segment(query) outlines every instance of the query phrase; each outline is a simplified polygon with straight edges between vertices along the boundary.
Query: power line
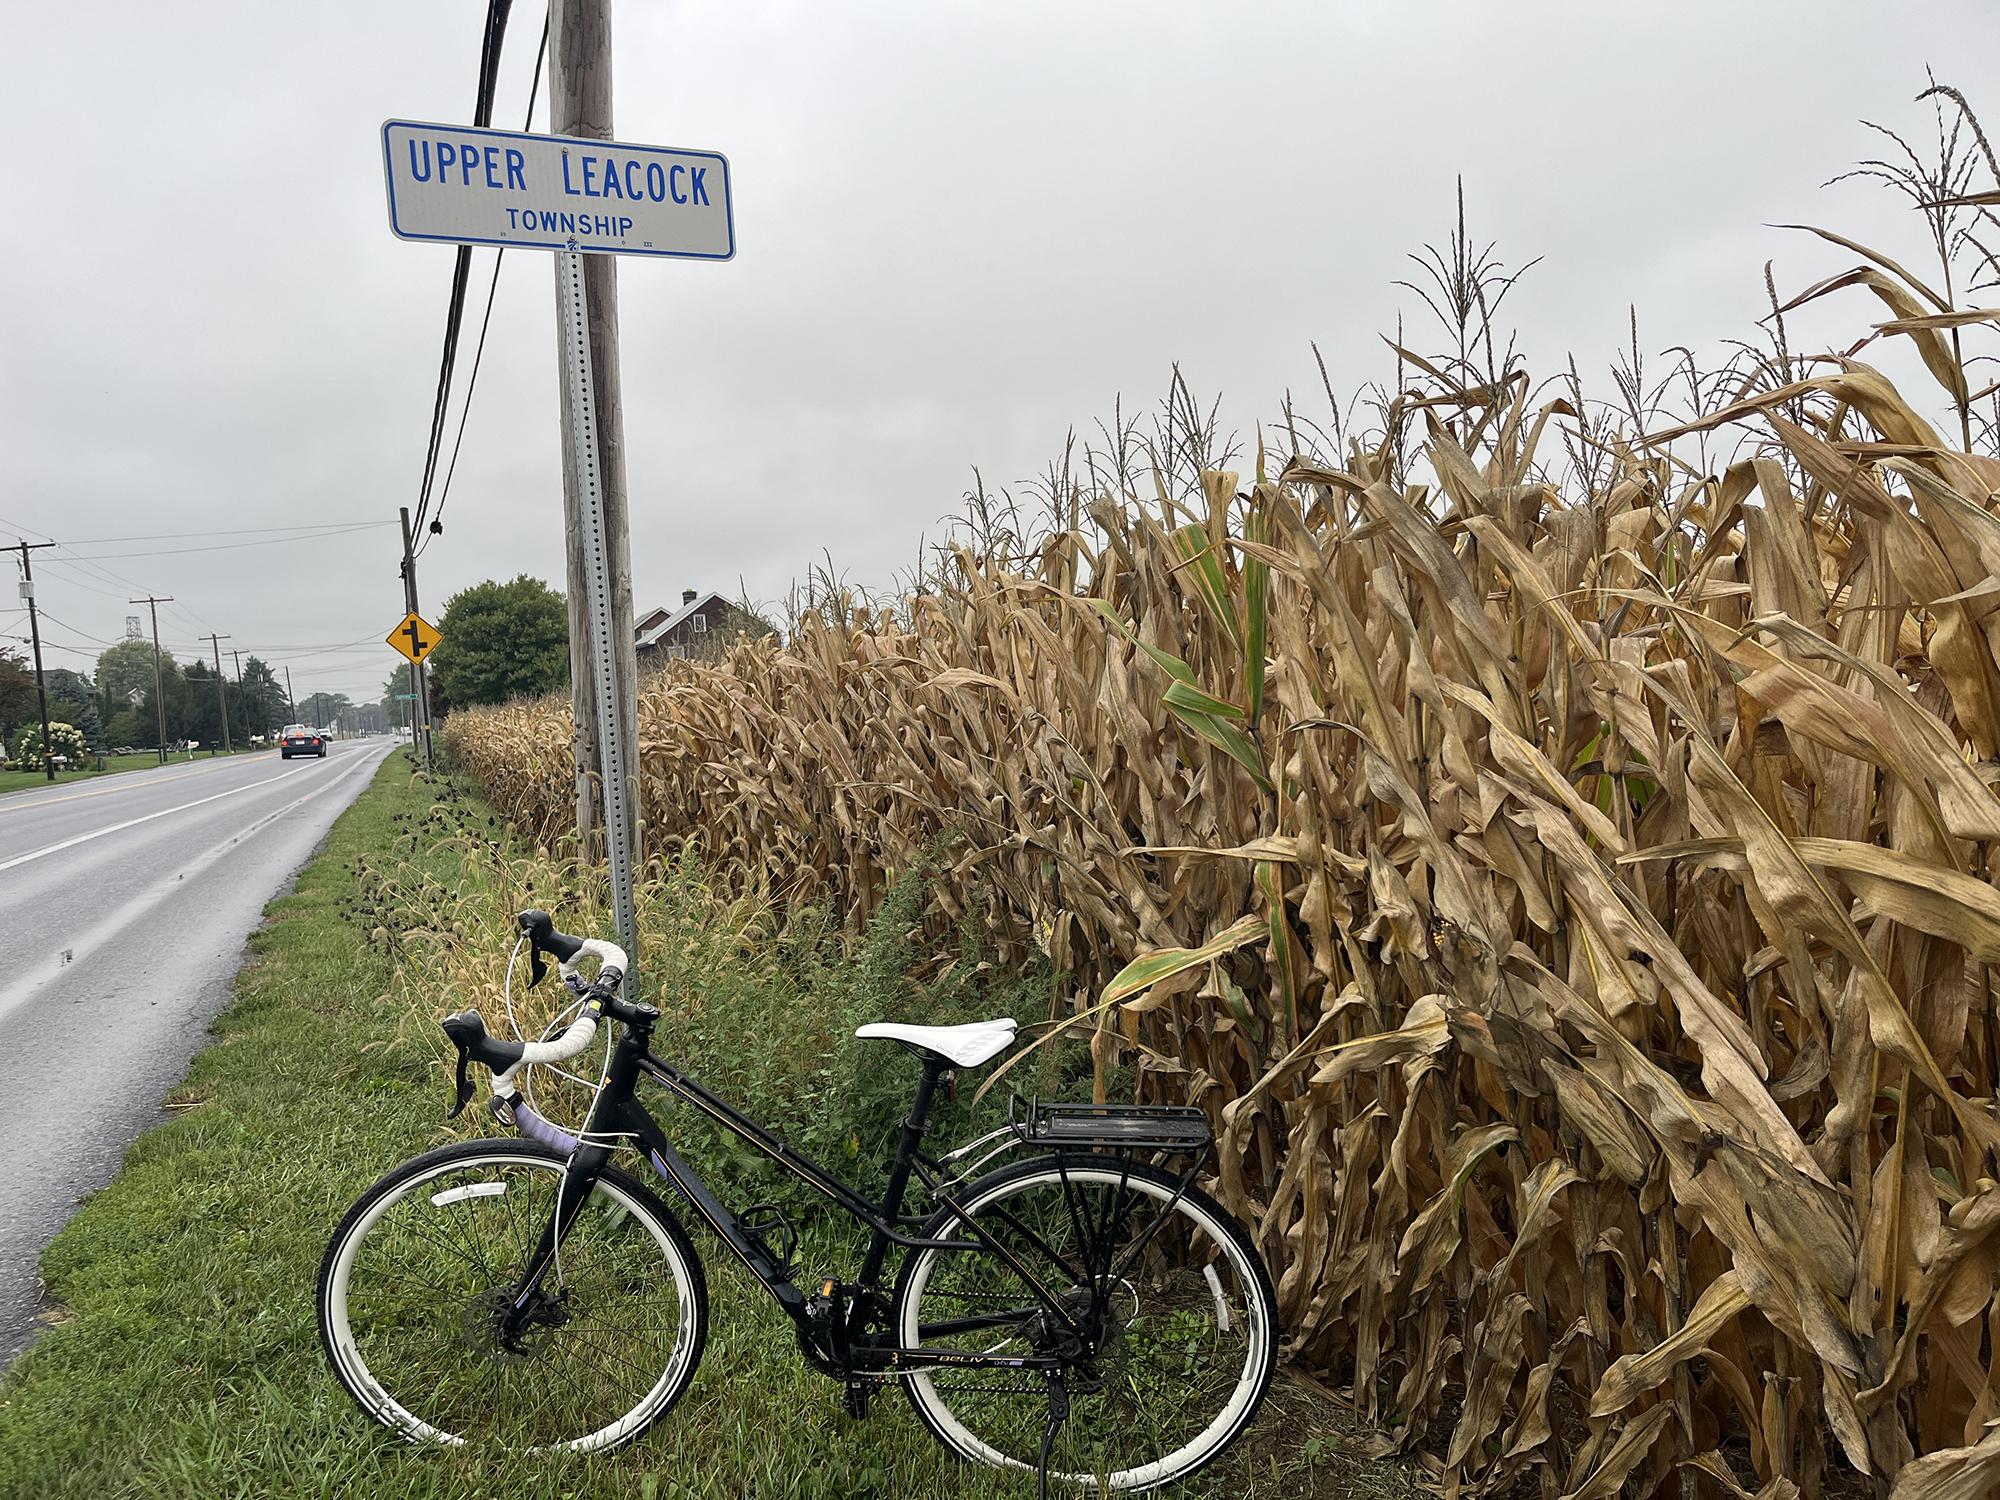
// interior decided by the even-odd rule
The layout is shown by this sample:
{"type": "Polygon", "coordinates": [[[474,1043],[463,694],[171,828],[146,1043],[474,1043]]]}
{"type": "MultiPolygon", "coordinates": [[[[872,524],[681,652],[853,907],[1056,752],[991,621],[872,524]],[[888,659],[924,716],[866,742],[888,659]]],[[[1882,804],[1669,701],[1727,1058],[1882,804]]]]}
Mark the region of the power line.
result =
{"type": "Polygon", "coordinates": [[[42,618],[49,621],[85,641],[94,642],[106,647],[118,644],[118,642],[97,637],[88,632],[68,624],[55,617],[44,608],[40,612],[42,618]]]}
{"type": "Polygon", "coordinates": [[[374,522],[324,523],[285,527],[253,528],[239,528],[80,539],[63,545],[70,547],[149,540],[169,540],[216,536],[257,535],[284,532],[347,530],[391,526],[397,523],[385,521],[374,522]]]}
{"type": "Polygon", "coordinates": [[[365,526],[349,526],[317,531],[302,535],[264,538],[260,540],[171,549],[148,549],[143,551],[86,556],[75,552],[72,547],[64,547],[80,560],[97,561],[141,557],[153,558],[284,544],[350,535],[363,529],[373,529],[387,523],[365,523],[365,526]]]}
{"type": "MultiPolygon", "coordinates": [[[[417,509],[418,530],[428,512],[448,409],[472,252],[471,245],[459,245],[456,252],[439,375],[417,509]]],[[[473,124],[477,128],[489,128],[503,38],[511,0],[489,0],[483,36],[473,124]]]]}
{"type": "MultiPolygon", "coordinates": [[[[488,297],[481,325],[480,335],[461,410],[461,417],[443,487],[439,495],[434,531],[422,532],[415,550],[420,557],[431,536],[442,530],[442,513],[446,505],[473,398],[497,290],[497,283],[505,253],[504,248],[496,251],[488,297]]],[[[523,130],[531,130],[543,64],[547,51],[553,8],[545,17],[545,25],[537,56],[523,130]]],[[[422,511],[420,507],[418,528],[421,532],[422,511]]]]}

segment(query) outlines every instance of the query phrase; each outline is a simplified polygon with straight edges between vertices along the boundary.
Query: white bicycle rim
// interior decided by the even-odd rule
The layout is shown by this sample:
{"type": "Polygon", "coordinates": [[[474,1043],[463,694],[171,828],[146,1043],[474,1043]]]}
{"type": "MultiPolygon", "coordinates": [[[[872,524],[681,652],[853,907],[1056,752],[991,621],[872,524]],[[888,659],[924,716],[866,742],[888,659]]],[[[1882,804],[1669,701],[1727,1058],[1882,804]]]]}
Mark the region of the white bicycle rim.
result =
{"type": "MultiPolygon", "coordinates": [[[[1244,1370],[1222,1411],[1201,1433],[1180,1448],[1151,1463],[1105,1476],[1107,1489],[1142,1490],[1179,1477],[1184,1470],[1208,1461],[1223,1447],[1258,1396],[1274,1333],[1267,1308],[1251,1292],[1258,1284],[1250,1266],[1237,1263],[1243,1249],[1212,1215],[1184,1195],[1174,1209],[1188,1214],[1228,1258],[1239,1283],[1246,1289],[1245,1304],[1249,1353],[1244,1370]]],[[[962,1455],[995,1466],[1033,1472],[1033,1466],[991,1447],[957,1419],[924,1371],[908,1377],[909,1390],[949,1445],[962,1455]]],[[[912,1269],[898,1334],[905,1348],[919,1346],[919,1308],[931,1271],[938,1263],[936,1251],[923,1251],[912,1269]]],[[[1061,1175],[1051,1166],[1045,1173],[1012,1178],[960,1206],[975,1215],[990,1203],[1044,1183],[1061,1184],[1061,1175]]],[[[1066,1169],[1069,1180],[1117,1185],[1122,1175],[1114,1168],[1071,1166],[1066,1169]]],[[[1173,1196],[1171,1189],[1147,1179],[1125,1178],[1127,1186],[1165,1205],[1173,1196]]],[[[1098,1476],[1052,1472],[1049,1478],[1097,1489],[1098,1476]]]]}
{"type": "MultiPolygon", "coordinates": [[[[348,1279],[356,1252],[383,1213],[437,1177],[485,1164],[539,1168],[561,1176],[563,1164],[544,1155],[497,1146],[489,1153],[439,1164],[434,1170],[411,1178],[377,1200],[343,1239],[328,1282],[328,1323],[333,1355],[344,1381],[376,1419],[413,1442],[461,1446],[468,1440],[426,1423],[394,1399],[369,1370],[348,1325],[346,1301],[348,1279]]],[[[660,1248],[674,1278],[680,1309],[680,1326],[667,1366],[654,1386],[623,1417],[590,1434],[536,1451],[596,1452],[614,1448],[648,1424],[682,1381],[693,1354],[696,1311],[694,1287],[681,1253],[648,1208],[607,1177],[596,1186],[644,1226],[660,1248]]]]}

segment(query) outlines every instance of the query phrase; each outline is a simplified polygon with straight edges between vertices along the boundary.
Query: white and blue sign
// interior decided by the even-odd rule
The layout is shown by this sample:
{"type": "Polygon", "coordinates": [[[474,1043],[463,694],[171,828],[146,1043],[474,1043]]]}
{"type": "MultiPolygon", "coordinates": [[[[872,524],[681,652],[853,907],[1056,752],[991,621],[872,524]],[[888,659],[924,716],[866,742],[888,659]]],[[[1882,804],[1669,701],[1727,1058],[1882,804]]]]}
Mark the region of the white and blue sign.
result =
{"type": "Polygon", "coordinates": [[[381,127],[390,225],[397,237],[418,241],[727,261],[735,254],[728,162],[720,153],[392,120],[381,127]]]}

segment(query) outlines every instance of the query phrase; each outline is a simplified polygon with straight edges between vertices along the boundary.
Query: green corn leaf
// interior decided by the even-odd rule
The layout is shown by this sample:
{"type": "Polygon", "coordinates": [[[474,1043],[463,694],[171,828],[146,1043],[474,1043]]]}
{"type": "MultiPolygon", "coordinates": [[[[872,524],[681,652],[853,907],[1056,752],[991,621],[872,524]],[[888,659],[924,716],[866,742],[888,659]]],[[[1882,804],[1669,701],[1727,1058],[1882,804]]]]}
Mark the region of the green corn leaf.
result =
{"type": "Polygon", "coordinates": [[[1256,746],[1230,720],[1246,717],[1241,709],[1206,693],[1196,685],[1191,668],[1178,658],[1142,643],[1107,600],[1092,598],[1087,600],[1125,639],[1133,643],[1175,680],[1164,697],[1172,714],[1191,730],[1235,759],[1267,793],[1272,788],[1256,746]]]}
{"type": "Polygon", "coordinates": [[[1100,993],[1099,1005],[1108,1005],[1132,998],[1159,982],[1196,965],[1210,961],[1260,938],[1266,930],[1263,920],[1251,913],[1198,947],[1157,950],[1134,960],[1118,973],[1100,993]]]}
{"type": "Polygon", "coordinates": [[[1271,791],[1271,784],[1255,747],[1245,734],[1227,719],[1170,704],[1170,709],[1180,721],[1202,738],[1228,754],[1242,766],[1264,791],[1271,791]]]}
{"type": "Polygon", "coordinates": [[[1219,717],[1242,719],[1246,717],[1244,711],[1233,704],[1214,697],[1198,687],[1184,681],[1177,681],[1165,692],[1165,701],[1174,708],[1219,717]]]}
{"type": "Polygon", "coordinates": [[[1226,975],[1219,975],[1221,987],[1230,1010],[1243,1030],[1261,1047],[1264,1040],[1262,1028],[1251,1012],[1242,990],[1226,975]]]}
{"type": "Polygon", "coordinates": [[[1298,986],[1293,964],[1294,951],[1284,906],[1283,883],[1277,862],[1263,861],[1256,865],[1256,882],[1265,899],[1268,911],[1268,928],[1276,974],[1279,980],[1285,1015],[1290,1025],[1290,1037],[1296,1038],[1298,1031],[1298,986]]]}
{"type": "Polygon", "coordinates": [[[1196,680],[1191,668],[1182,660],[1139,641],[1131,627],[1123,620],[1108,601],[1092,597],[1085,601],[1093,607],[1129,642],[1136,646],[1177,682],[1193,686],[1196,680]]]}
{"type": "Polygon", "coordinates": [[[1243,633],[1230,599],[1227,582],[1206,529],[1200,525],[1190,524],[1175,531],[1173,540],[1184,566],[1180,569],[1217,623],[1226,630],[1239,650],[1244,646],[1243,633]]]}
{"type": "MultiPolygon", "coordinates": [[[[1244,565],[1246,636],[1245,645],[1249,703],[1249,719],[1253,726],[1260,720],[1263,703],[1266,660],[1267,617],[1269,594],[1269,565],[1246,553],[1244,565]]],[[[1270,527],[1261,499],[1245,524],[1245,541],[1268,544],[1270,527]]]]}

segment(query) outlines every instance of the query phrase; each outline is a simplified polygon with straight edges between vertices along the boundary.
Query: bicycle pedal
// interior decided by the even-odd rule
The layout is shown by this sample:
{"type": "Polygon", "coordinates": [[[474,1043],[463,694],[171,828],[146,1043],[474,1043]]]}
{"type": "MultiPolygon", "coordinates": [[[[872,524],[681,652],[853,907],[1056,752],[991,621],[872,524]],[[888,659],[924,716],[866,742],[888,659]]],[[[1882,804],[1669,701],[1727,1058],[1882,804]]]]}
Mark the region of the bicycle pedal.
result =
{"type": "Polygon", "coordinates": [[[867,1418],[870,1400],[880,1385],[880,1378],[869,1376],[851,1376],[845,1381],[842,1398],[843,1408],[849,1417],[859,1420],[867,1418]]]}

